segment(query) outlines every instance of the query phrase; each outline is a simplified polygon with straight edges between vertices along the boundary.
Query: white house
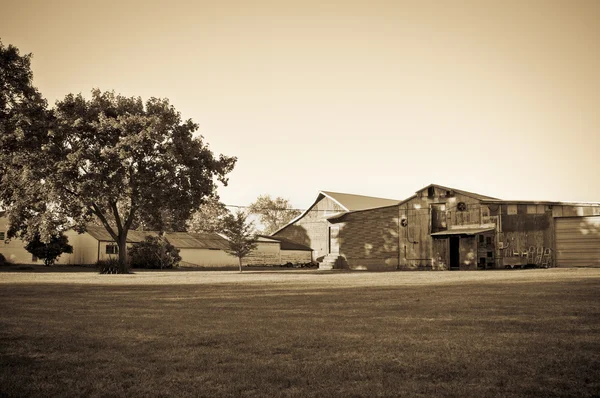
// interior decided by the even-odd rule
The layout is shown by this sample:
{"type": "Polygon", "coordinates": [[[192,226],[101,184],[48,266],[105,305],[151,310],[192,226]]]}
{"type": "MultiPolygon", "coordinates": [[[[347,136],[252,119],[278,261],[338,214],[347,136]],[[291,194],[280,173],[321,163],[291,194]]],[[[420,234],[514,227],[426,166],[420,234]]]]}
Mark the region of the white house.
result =
{"type": "MultiPolygon", "coordinates": [[[[183,265],[206,267],[233,267],[238,266],[238,258],[227,253],[229,245],[226,239],[215,233],[201,233],[173,232],[164,234],[165,238],[174,246],[179,249],[183,265]]],[[[83,265],[92,265],[101,260],[118,257],[118,246],[104,227],[89,225],[85,233],[80,234],[72,230],[64,232],[69,240],[69,244],[73,246],[73,254],[62,254],[56,262],[58,264],[83,265]]],[[[310,262],[312,250],[307,247],[289,242],[284,239],[262,236],[258,236],[257,241],[257,247],[248,256],[243,259],[243,265],[278,265],[290,262],[296,264],[310,262]]],[[[8,220],[0,215],[0,252],[6,260],[16,264],[34,264],[43,262],[24,249],[25,243],[19,239],[6,240],[8,220]]],[[[130,230],[126,241],[130,245],[143,241],[147,235],[158,236],[158,232],[130,230]]]]}

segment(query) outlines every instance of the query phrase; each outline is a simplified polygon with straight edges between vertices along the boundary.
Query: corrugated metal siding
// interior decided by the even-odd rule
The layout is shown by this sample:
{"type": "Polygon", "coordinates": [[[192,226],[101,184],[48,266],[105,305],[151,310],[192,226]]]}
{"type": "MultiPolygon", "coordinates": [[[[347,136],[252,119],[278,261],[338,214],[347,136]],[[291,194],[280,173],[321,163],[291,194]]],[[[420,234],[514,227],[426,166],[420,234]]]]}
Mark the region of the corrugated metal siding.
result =
{"type": "Polygon", "coordinates": [[[556,256],[557,266],[595,266],[600,267],[600,216],[587,217],[560,218],[556,219],[556,256]]]}

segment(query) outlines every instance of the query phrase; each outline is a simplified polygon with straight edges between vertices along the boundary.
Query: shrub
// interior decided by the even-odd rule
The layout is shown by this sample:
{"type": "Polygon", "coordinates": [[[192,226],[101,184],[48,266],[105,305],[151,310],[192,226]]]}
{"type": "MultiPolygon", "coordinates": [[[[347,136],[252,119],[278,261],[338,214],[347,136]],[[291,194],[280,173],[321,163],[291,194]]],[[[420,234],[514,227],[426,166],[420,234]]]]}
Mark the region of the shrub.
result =
{"type": "Polygon", "coordinates": [[[162,237],[157,237],[147,236],[144,241],[138,243],[131,247],[129,254],[130,265],[134,268],[140,268],[161,269],[177,267],[181,258],[179,255],[179,250],[162,237]]]}
{"type": "Polygon", "coordinates": [[[8,259],[2,254],[0,252],[0,266],[9,266],[14,265],[13,262],[8,259]]]}
{"type": "Polygon", "coordinates": [[[96,263],[96,268],[98,268],[100,274],[118,274],[120,271],[119,262],[117,258],[111,258],[107,260],[101,260],[96,263]]]}
{"type": "Polygon", "coordinates": [[[48,243],[42,241],[39,233],[36,233],[33,239],[29,242],[25,248],[26,250],[38,258],[43,259],[46,266],[52,266],[62,253],[73,253],[73,247],[68,244],[68,239],[65,235],[53,236],[48,243]]]}

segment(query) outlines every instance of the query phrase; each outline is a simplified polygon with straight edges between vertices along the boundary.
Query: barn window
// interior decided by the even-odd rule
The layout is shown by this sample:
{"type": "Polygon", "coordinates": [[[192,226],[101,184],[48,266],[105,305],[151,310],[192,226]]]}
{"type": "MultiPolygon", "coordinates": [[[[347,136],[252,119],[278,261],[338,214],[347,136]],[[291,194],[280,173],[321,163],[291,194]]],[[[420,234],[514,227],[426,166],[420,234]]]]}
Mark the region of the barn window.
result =
{"type": "Polygon", "coordinates": [[[490,237],[486,237],[486,243],[487,245],[491,245],[492,243],[492,238],[490,237]]]}
{"type": "Polygon", "coordinates": [[[113,245],[111,244],[106,246],[106,254],[118,254],[118,247],[117,245],[113,245]]]}
{"type": "Polygon", "coordinates": [[[484,241],[484,237],[483,235],[479,235],[479,243],[483,243],[484,241]]]}
{"type": "Polygon", "coordinates": [[[3,241],[5,240],[5,232],[1,231],[3,232],[0,232],[0,240],[3,241]]]}
{"type": "Polygon", "coordinates": [[[507,213],[508,215],[512,215],[517,214],[517,205],[513,204],[509,204],[508,206],[507,204],[507,213]]]}
{"type": "Polygon", "coordinates": [[[492,251],[488,251],[487,253],[487,257],[490,258],[494,257],[493,256],[493,252],[492,251]]]}
{"type": "Polygon", "coordinates": [[[435,195],[435,188],[433,186],[429,186],[431,187],[428,187],[427,195],[429,198],[433,198],[435,195]]]}

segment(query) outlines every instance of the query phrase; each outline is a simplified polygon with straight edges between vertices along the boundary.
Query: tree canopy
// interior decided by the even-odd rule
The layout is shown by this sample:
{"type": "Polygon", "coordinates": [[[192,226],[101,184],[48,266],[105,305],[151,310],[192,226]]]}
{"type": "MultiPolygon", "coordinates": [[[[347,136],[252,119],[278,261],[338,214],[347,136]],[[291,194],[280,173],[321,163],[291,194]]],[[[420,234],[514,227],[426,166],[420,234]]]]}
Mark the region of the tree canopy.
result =
{"type": "MultiPolygon", "coordinates": [[[[19,229],[16,224],[17,219],[23,220],[30,214],[43,214],[48,206],[35,181],[43,181],[43,175],[39,173],[39,165],[45,162],[41,153],[41,149],[48,139],[48,130],[51,114],[47,109],[47,103],[38,90],[33,86],[31,66],[31,54],[21,55],[18,48],[11,45],[6,46],[0,41],[0,205],[6,210],[10,210],[8,215],[13,227],[8,232],[8,237],[15,237],[19,229]]],[[[35,237],[35,232],[41,231],[42,237],[46,240],[52,235],[56,235],[57,227],[48,221],[46,230],[36,224],[36,220],[29,220],[26,224],[30,232],[25,240],[32,241],[35,237]]],[[[21,222],[21,227],[26,223],[21,222]]]]}
{"type": "Polygon", "coordinates": [[[192,232],[221,232],[223,220],[229,213],[224,204],[220,202],[217,197],[211,197],[206,199],[197,211],[193,213],[187,224],[187,231],[192,232]]]}
{"type": "Polygon", "coordinates": [[[57,103],[51,113],[45,110],[46,103],[31,84],[29,56],[20,57],[17,49],[0,47],[2,89],[0,153],[3,170],[0,188],[0,200],[7,211],[10,225],[9,236],[18,236],[29,240],[39,231],[43,242],[65,228],[85,229],[85,224],[96,217],[119,246],[119,258],[123,273],[127,271],[127,233],[135,225],[149,225],[157,229],[167,229],[172,225],[181,225],[204,200],[215,192],[217,181],[227,185],[227,175],[234,167],[236,158],[213,154],[201,136],[195,136],[198,125],[191,120],[184,120],[167,99],[151,98],[144,102],[138,97],[127,97],[94,89],[89,100],[81,95],[70,94],[57,103]]]}
{"type": "Polygon", "coordinates": [[[270,234],[284,226],[290,221],[302,213],[298,210],[293,208],[289,200],[279,197],[273,198],[269,195],[260,195],[248,208],[249,213],[256,215],[263,226],[263,232],[266,234],[270,234]]]}

